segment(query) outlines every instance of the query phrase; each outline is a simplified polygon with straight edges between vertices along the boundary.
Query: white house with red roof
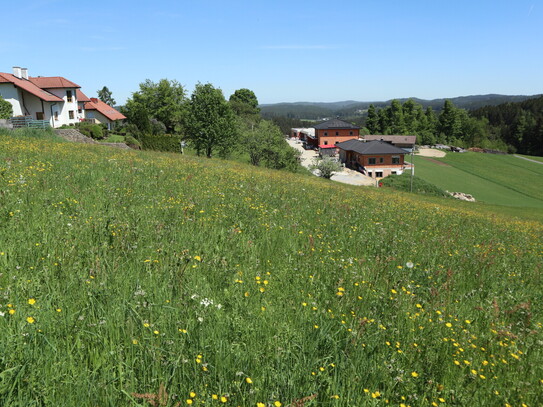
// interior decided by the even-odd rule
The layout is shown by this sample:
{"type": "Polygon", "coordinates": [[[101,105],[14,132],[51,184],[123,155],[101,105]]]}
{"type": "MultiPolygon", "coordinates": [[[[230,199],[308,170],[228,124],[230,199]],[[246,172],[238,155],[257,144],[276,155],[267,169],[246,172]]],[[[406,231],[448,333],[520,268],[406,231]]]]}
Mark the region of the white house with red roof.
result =
{"type": "Polygon", "coordinates": [[[112,126],[116,121],[125,119],[126,117],[120,113],[115,109],[104,102],[97,98],[90,98],[84,105],[85,116],[87,121],[92,120],[95,122],[100,123],[107,124],[108,129],[111,130],[112,126]]]}
{"type": "Polygon", "coordinates": [[[0,73],[0,96],[12,104],[14,116],[29,116],[33,119],[47,121],[54,128],[66,125],[72,125],[84,120],[86,116],[86,107],[88,103],[90,110],[97,110],[96,105],[107,114],[102,114],[108,120],[92,120],[101,123],[107,123],[109,128],[115,120],[126,118],[111,107],[102,102],[95,104],[81,92],[79,85],[62,77],[29,77],[27,68],[13,67],[13,73],[0,73]]]}

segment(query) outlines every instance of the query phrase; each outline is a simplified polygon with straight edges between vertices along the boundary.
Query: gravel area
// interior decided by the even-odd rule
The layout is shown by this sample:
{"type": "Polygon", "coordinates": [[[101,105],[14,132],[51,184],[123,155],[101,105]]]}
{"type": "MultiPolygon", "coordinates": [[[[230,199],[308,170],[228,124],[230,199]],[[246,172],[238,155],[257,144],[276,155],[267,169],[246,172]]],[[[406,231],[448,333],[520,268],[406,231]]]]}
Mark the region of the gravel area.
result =
{"type": "MultiPolygon", "coordinates": [[[[342,172],[336,173],[330,178],[334,181],[352,185],[357,185],[376,186],[376,180],[370,177],[365,176],[359,172],[346,168],[344,168],[342,172]]],[[[295,139],[287,139],[290,146],[301,152],[301,164],[308,169],[313,162],[314,158],[318,157],[318,152],[314,150],[305,150],[302,146],[302,142],[295,139]]]]}
{"type": "Polygon", "coordinates": [[[438,158],[446,156],[446,152],[441,150],[428,148],[420,148],[418,151],[418,155],[425,157],[438,157],[438,158]]]}

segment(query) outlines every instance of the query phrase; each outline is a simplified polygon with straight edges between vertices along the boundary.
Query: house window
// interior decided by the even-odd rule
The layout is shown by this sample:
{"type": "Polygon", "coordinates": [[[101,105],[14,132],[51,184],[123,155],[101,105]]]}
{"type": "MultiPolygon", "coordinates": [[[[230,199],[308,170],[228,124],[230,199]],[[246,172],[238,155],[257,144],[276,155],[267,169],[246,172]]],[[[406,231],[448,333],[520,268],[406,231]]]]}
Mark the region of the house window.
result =
{"type": "Polygon", "coordinates": [[[336,132],[336,136],[339,136],[339,132],[337,130],[336,132]]]}
{"type": "Polygon", "coordinates": [[[82,108],[78,108],[78,114],[82,114],[82,108]]]}
{"type": "Polygon", "coordinates": [[[335,144],[336,145],[340,142],[336,141],[335,144]]]}
{"type": "Polygon", "coordinates": [[[381,171],[377,171],[376,174],[376,178],[382,178],[383,176],[383,172],[381,171]]]}
{"type": "Polygon", "coordinates": [[[324,141],[324,145],[328,145],[328,141],[324,141]]]}
{"type": "Polygon", "coordinates": [[[69,113],[69,119],[74,119],[74,112],[75,111],[71,110],[67,113],[69,113]]]}
{"type": "Polygon", "coordinates": [[[55,111],[54,113],[54,117],[55,121],[58,121],[58,111],[55,111]]]}
{"type": "Polygon", "coordinates": [[[392,156],[392,164],[400,164],[400,157],[398,156],[392,156]]]}
{"type": "Polygon", "coordinates": [[[66,92],[67,98],[67,102],[72,102],[72,92],[71,90],[67,90],[66,92]]]}
{"type": "Polygon", "coordinates": [[[350,131],[350,136],[353,136],[353,131],[350,131]]]}
{"type": "Polygon", "coordinates": [[[368,164],[371,165],[375,165],[376,163],[376,158],[369,158],[368,160],[368,164]]]}
{"type": "Polygon", "coordinates": [[[42,112],[36,112],[36,120],[44,120],[44,113],[42,112]]]}
{"type": "Polygon", "coordinates": [[[328,136],[328,133],[326,132],[324,132],[324,136],[328,136]]]}
{"type": "Polygon", "coordinates": [[[383,163],[384,161],[383,157],[380,157],[379,160],[380,163],[383,163]]]}

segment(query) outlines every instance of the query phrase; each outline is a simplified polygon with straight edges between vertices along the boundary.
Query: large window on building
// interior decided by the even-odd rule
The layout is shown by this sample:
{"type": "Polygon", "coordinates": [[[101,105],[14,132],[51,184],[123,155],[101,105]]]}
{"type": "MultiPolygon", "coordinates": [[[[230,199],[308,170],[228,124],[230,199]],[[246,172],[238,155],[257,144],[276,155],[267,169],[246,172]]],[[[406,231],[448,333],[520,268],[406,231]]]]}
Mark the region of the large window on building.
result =
{"type": "Polygon", "coordinates": [[[400,164],[400,156],[392,156],[392,164],[400,164]]]}
{"type": "Polygon", "coordinates": [[[376,163],[376,159],[375,157],[372,157],[368,158],[368,164],[371,165],[375,165],[376,163]]]}
{"type": "Polygon", "coordinates": [[[71,90],[67,90],[66,92],[67,98],[67,102],[71,102],[73,101],[72,98],[72,92],[71,90]]]}
{"type": "Polygon", "coordinates": [[[69,114],[69,119],[74,119],[74,112],[75,111],[71,110],[67,113],[69,114]]]}

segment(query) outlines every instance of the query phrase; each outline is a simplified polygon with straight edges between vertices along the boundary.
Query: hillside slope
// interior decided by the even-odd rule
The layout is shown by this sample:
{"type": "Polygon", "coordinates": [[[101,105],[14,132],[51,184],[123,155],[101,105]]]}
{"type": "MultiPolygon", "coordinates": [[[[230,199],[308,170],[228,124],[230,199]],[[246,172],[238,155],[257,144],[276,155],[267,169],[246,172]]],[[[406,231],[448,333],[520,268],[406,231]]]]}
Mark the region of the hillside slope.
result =
{"type": "Polygon", "coordinates": [[[266,406],[461,405],[465,406],[538,405],[542,404],[543,338],[542,283],[543,227],[539,222],[509,221],[452,203],[428,202],[391,191],[344,186],[312,177],[259,169],[226,161],[62,143],[0,132],[0,350],[0,397],[4,405],[134,405],[189,405],[266,406]]]}
{"type": "Polygon", "coordinates": [[[469,193],[479,201],[497,205],[520,207],[526,207],[543,209],[543,165],[532,162],[510,155],[498,155],[467,152],[462,154],[448,153],[446,157],[429,159],[415,155],[414,159],[416,171],[416,175],[444,190],[469,193]]]}

